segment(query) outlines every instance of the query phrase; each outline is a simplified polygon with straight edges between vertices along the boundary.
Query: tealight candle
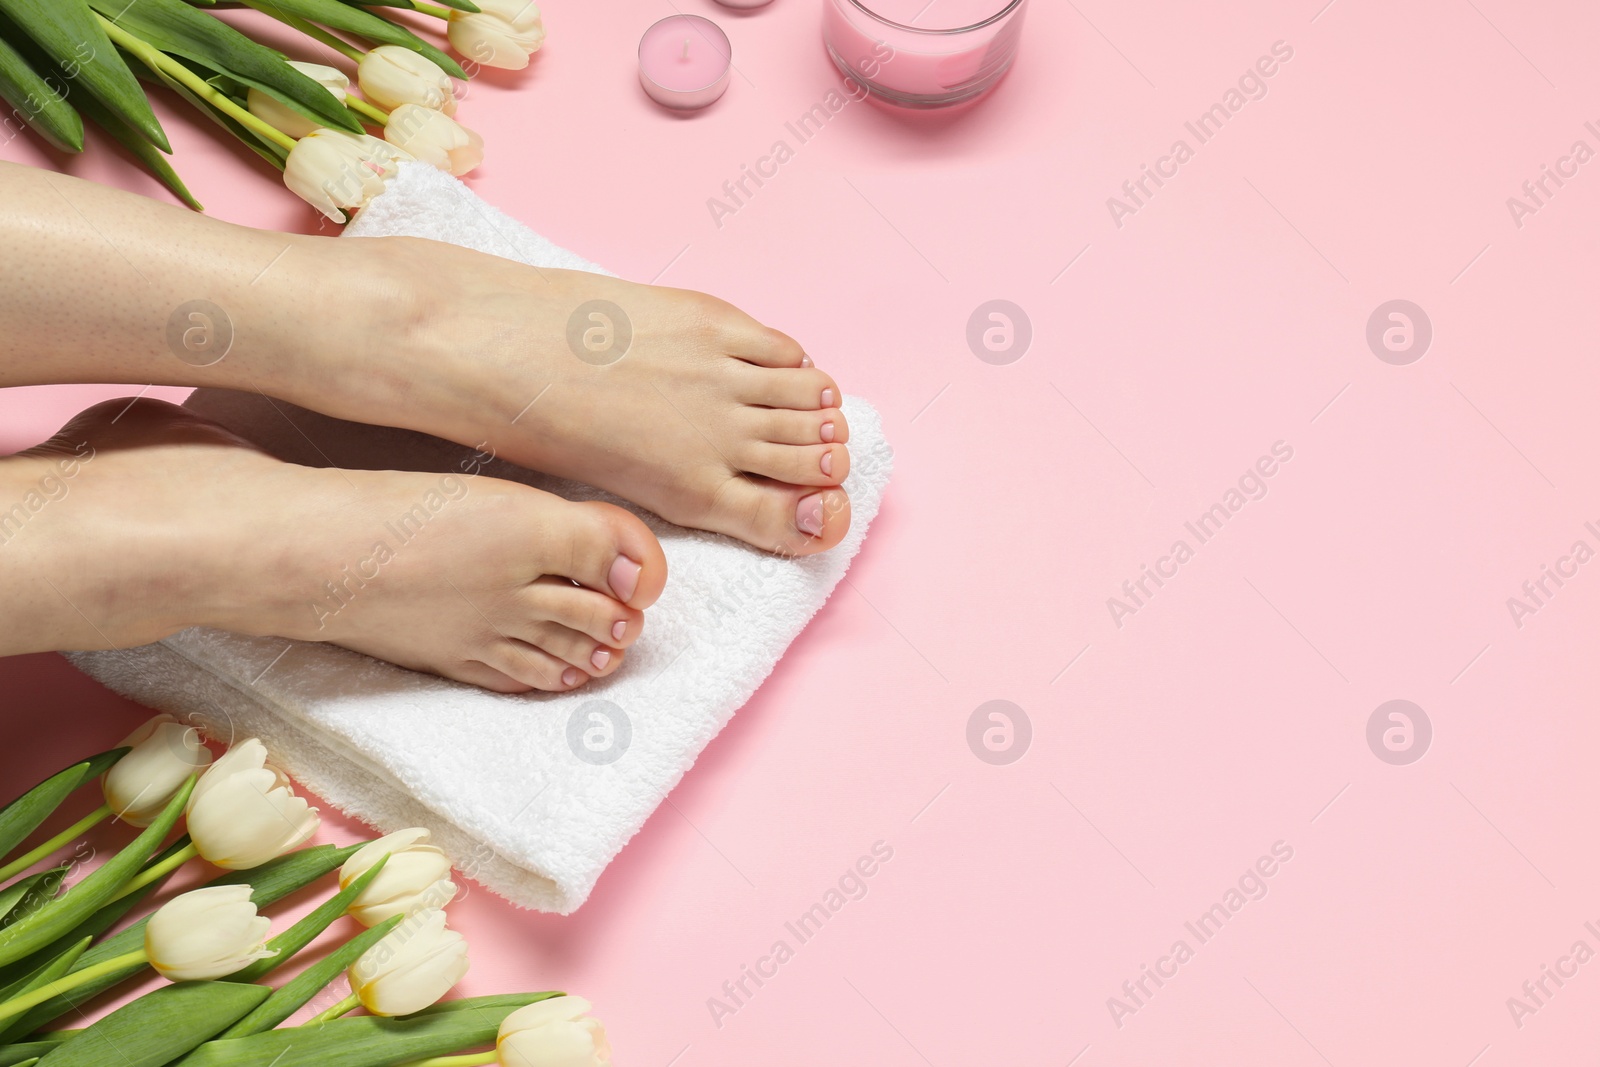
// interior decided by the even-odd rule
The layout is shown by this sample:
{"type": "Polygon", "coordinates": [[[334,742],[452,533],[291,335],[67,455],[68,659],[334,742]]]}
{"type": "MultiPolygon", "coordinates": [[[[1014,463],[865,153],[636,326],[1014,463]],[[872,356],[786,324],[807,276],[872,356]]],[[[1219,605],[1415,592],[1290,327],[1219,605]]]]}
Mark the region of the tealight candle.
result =
{"type": "Polygon", "coordinates": [[[721,5],[726,7],[738,9],[749,9],[764,6],[771,2],[771,0],[717,0],[721,5]]]}
{"type": "Polygon", "coordinates": [[[697,15],[679,14],[662,19],[647,29],[639,45],[639,68],[641,85],[649,96],[663,106],[679,110],[701,109],[721,97],[727,88],[731,66],[731,45],[724,31],[710,20],[697,15]]]}
{"type": "Polygon", "coordinates": [[[835,64],[847,76],[881,99],[909,107],[940,107],[972,99],[993,86],[1009,69],[1017,48],[1027,0],[825,0],[824,41],[835,64]]]}

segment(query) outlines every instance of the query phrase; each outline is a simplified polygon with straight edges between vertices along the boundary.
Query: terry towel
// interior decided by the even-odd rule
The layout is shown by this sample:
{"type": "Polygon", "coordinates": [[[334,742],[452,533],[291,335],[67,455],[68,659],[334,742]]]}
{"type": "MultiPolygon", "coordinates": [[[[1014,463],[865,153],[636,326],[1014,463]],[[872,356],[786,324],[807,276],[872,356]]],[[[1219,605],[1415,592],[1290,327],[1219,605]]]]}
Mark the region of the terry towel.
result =
{"type": "MultiPolygon", "coordinates": [[[[338,647],[193,628],[151,645],[127,650],[71,654],[74,664],[121,694],[200,725],[218,741],[257,735],[292,777],[336,807],[386,831],[425,825],[465,874],[519,905],[565,914],[582,905],[606,867],[758,686],[845,574],[882,499],[893,459],[875,409],[855,397],[842,404],[851,424],[853,526],[841,546],[797,561],[777,558],[725,537],[679,528],[593,488],[535,474],[495,460],[482,473],[523,482],[571,499],[605,499],[639,513],[662,541],[670,571],[666,592],[648,614],[644,633],[619,673],[569,694],[502,695],[403,669],[338,647]]],[[[472,450],[419,434],[335,420],[257,396],[201,389],[186,404],[288,460],[320,466],[459,472],[472,450]]],[[[443,240],[539,266],[599,270],[487,204],[454,178],[421,164],[407,164],[385,192],[348,227],[348,236],[403,234],[443,240]]]]}

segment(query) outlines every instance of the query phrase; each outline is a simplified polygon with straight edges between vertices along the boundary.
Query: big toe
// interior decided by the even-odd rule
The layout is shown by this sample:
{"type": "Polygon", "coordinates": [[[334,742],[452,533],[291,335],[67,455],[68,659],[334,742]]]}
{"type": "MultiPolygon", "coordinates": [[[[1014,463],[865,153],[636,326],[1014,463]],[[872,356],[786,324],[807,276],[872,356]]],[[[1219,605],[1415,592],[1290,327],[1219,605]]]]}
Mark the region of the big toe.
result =
{"type": "Polygon", "coordinates": [[[605,594],[634,609],[646,609],[660,597],[667,579],[667,562],[658,540],[638,517],[619,507],[599,501],[573,504],[566,559],[556,566],[556,572],[588,588],[605,594]]]}

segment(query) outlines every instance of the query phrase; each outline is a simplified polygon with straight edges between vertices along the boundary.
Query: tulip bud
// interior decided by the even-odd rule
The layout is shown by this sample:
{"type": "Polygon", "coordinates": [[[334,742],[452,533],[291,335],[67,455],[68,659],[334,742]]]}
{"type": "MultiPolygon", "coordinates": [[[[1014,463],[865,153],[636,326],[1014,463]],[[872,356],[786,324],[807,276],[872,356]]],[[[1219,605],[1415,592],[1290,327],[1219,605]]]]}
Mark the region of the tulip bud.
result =
{"type": "Polygon", "coordinates": [[[404,104],[415,104],[453,116],[456,109],[453,84],[449,75],[431,60],[407,48],[396,45],[381,45],[366,53],[358,63],[357,78],[362,91],[370,101],[382,107],[391,109],[404,104]]]}
{"type": "Polygon", "coordinates": [[[384,189],[388,180],[397,173],[399,163],[413,158],[407,152],[369,135],[356,135],[324,128],[317,130],[299,140],[286,161],[284,179],[287,187],[335,222],[346,222],[344,211],[362,208],[384,189]]]}
{"type": "Polygon", "coordinates": [[[545,38],[540,9],[530,0],[478,0],[479,13],[453,9],[450,13],[447,33],[451,46],[460,54],[481,65],[506,69],[525,69],[531,54],[539,50],[545,38]]]}
{"type": "Polygon", "coordinates": [[[429,831],[422,828],[410,828],[393,833],[367,844],[353,854],[340,869],[339,880],[341,889],[346,888],[373,867],[384,856],[389,857],[383,868],[349,906],[348,913],[364,926],[375,926],[396,915],[410,915],[425,909],[442,909],[455,895],[457,886],[450,880],[451,862],[442,850],[427,844],[429,831]]]}
{"type": "Polygon", "coordinates": [[[178,723],[171,715],[158,715],[149,720],[125,739],[120,746],[131,749],[104,774],[102,786],[107,805],[117,817],[135,826],[147,826],[156,818],[191,775],[198,773],[211,763],[211,753],[201,742],[197,729],[178,723]]]}
{"type": "Polygon", "coordinates": [[[214,980],[236,972],[256,960],[275,954],[264,946],[271,927],[269,918],[258,916],[249,885],[223,885],[198,889],[179,895],[162,906],[148,920],[145,931],[145,952],[151,966],[170,981],[214,980]]]}
{"type": "Polygon", "coordinates": [[[408,1015],[433,1005],[461,980],[469,968],[466,943],[460,934],[447,929],[442,909],[426,909],[404,921],[360,956],[346,973],[352,990],[369,1013],[384,1016],[408,1015]]]}
{"type": "Polygon", "coordinates": [[[384,131],[385,139],[424,162],[453,175],[460,176],[474,169],[483,159],[483,139],[479,134],[461,125],[444,113],[414,104],[402,104],[392,112],[384,131]]]}
{"type": "MultiPolygon", "coordinates": [[[[247,94],[247,107],[251,113],[291,137],[300,138],[323,126],[275,98],[255,88],[250,88],[247,94]]],[[[342,104],[347,94],[349,79],[345,74],[333,67],[312,63],[289,61],[289,65],[324,86],[342,104]]]]}
{"type": "Polygon", "coordinates": [[[503,1067],[608,1067],[611,1063],[611,1047],[601,1022],[587,1015],[591,1008],[589,1001],[577,996],[560,996],[527,1005],[513,1012],[502,1021],[497,1038],[499,1060],[503,1067]]]}
{"type": "Polygon", "coordinates": [[[187,830],[200,856],[220,867],[236,870],[251,869],[298,847],[312,836],[320,824],[316,810],[294,794],[290,781],[281,772],[266,765],[266,749],[258,739],[250,738],[232,747],[210,767],[195,786],[187,805],[187,830]]]}

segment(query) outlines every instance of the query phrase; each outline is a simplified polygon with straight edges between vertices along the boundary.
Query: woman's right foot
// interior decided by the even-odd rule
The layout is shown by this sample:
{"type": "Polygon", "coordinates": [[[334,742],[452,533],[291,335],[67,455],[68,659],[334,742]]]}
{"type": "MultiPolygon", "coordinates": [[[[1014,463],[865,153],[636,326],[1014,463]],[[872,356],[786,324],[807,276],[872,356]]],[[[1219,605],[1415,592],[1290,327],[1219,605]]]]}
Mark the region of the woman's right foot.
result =
{"type": "Polygon", "coordinates": [[[483,476],[313,469],[277,461],[216,425],[163,402],[115,400],[76,416],[52,441],[0,463],[0,522],[0,590],[11,614],[0,653],[123,647],[154,641],[192,625],[339,644],[395,663],[503,692],[566,691],[618,670],[666,580],[666,561],[654,536],[633,514],[602,503],[573,503],[527,487],[483,476]]]}

